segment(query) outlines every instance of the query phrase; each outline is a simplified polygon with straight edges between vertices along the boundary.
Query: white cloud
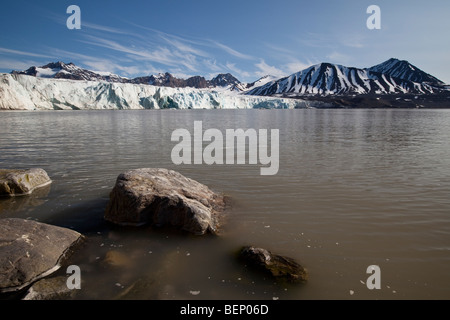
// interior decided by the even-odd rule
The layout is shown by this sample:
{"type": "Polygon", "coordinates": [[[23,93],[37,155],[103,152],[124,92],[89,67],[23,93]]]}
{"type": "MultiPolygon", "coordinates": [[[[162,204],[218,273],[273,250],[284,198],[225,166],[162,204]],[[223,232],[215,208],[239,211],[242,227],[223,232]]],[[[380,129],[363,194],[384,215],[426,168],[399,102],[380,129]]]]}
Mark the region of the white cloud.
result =
{"type": "Polygon", "coordinates": [[[304,70],[314,64],[312,63],[304,63],[300,61],[296,60],[286,64],[285,67],[285,68],[289,74],[291,74],[304,70]]]}
{"type": "Polygon", "coordinates": [[[25,70],[34,65],[39,65],[39,63],[35,61],[25,60],[20,60],[5,58],[0,58],[0,69],[3,69],[11,71],[13,70],[20,71],[25,70]]]}
{"type": "Polygon", "coordinates": [[[194,48],[191,46],[179,40],[171,39],[168,38],[163,36],[162,39],[163,39],[177,50],[183,53],[188,53],[203,57],[209,57],[210,55],[204,51],[199,49],[194,48]]]}
{"type": "Polygon", "coordinates": [[[252,56],[245,54],[244,54],[233,49],[232,48],[221,43],[216,41],[212,41],[213,44],[217,47],[223,50],[233,56],[238,58],[243,59],[249,60],[254,59],[252,56]]]}
{"type": "Polygon", "coordinates": [[[236,76],[241,79],[250,77],[250,73],[242,70],[237,67],[236,67],[235,63],[231,63],[227,62],[226,65],[227,68],[236,76]]]}
{"type": "Polygon", "coordinates": [[[81,24],[81,28],[85,27],[96,30],[110,32],[110,33],[121,34],[129,34],[128,32],[111,27],[105,26],[100,25],[87,22],[83,20],[81,24]]]}
{"type": "Polygon", "coordinates": [[[326,62],[328,62],[343,65],[351,65],[352,61],[351,57],[348,55],[335,51],[334,51],[327,55],[326,54],[326,58],[330,60],[326,62]]]}
{"type": "Polygon", "coordinates": [[[17,55],[21,55],[35,57],[49,58],[51,57],[47,55],[37,54],[35,53],[22,51],[16,50],[0,47],[0,53],[12,54],[17,55]]]}
{"type": "Polygon", "coordinates": [[[225,68],[225,67],[221,65],[217,65],[217,61],[215,60],[210,59],[207,59],[203,60],[203,63],[207,69],[212,71],[215,72],[222,72],[225,68]]]}
{"type": "Polygon", "coordinates": [[[262,58],[259,63],[255,64],[255,66],[260,70],[256,71],[256,73],[257,76],[262,77],[266,75],[270,75],[278,77],[281,77],[286,76],[286,73],[283,71],[273,66],[268,65],[262,58]]]}

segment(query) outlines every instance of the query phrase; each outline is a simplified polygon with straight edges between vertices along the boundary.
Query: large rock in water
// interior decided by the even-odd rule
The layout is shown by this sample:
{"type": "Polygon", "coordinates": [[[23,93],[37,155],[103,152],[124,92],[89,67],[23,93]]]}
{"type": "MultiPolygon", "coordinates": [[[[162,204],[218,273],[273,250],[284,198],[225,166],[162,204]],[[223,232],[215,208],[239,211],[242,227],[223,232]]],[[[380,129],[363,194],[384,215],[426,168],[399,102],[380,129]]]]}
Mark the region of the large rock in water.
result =
{"type": "Polygon", "coordinates": [[[45,186],[51,183],[51,181],[46,171],[40,168],[33,168],[26,170],[4,169],[0,169],[0,196],[9,196],[24,195],[29,194],[37,188],[45,186]]]}
{"type": "Polygon", "coordinates": [[[20,290],[33,282],[50,274],[56,271],[71,253],[74,246],[82,240],[82,235],[75,231],[30,220],[14,218],[7,218],[5,219],[0,219],[0,292],[8,292],[20,290]]]}
{"type": "Polygon", "coordinates": [[[280,279],[295,283],[306,281],[308,277],[307,270],[293,259],[291,258],[275,254],[265,249],[251,246],[244,246],[239,253],[239,258],[249,267],[259,270],[268,274],[277,279],[280,279]]]}
{"type": "Polygon", "coordinates": [[[175,171],[157,168],[142,168],[120,174],[113,189],[110,194],[110,199],[105,212],[105,219],[114,223],[122,225],[138,225],[149,224],[157,226],[170,226],[196,234],[216,233],[219,222],[219,214],[224,208],[224,197],[213,192],[206,186],[194,180],[188,178],[175,171]]]}

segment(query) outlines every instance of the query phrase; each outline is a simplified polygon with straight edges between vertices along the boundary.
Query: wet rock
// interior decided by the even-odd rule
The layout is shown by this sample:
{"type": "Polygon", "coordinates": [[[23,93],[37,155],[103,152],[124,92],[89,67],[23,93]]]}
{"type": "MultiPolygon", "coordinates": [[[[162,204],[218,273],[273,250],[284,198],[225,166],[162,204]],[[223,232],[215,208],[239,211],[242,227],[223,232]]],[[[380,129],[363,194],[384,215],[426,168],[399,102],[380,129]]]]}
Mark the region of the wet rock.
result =
{"type": "Polygon", "coordinates": [[[241,249],[239,253],[239,259],[243,261],[248,267],[256,269],[266,273],[277,279],[288,280],[286,281],[296,283],[299,282],[305,282],[308,277],[307,270],[293,259],[288,257],[277,255],[265,249],[251,246],[246,246],[241,249]]]}
{"type": "Polygon", "coordinates": [[[83,236],[79,233],[75,231],[30,220],[14,218],[8,218],[4,219],[0,219],[0,293],[20,290],[39,279],[47,276],[59,269],[61,265],[71,254],[77,244],[81,243],[83,236]]]}
{"type": "Polygon", "coordinates": [[[73,299],[78,291],[76,289],[72,290],[68,288],[67,283],[67,277],[61,276],[58,277],[42,279],[33,284],[28,290],[23,300],[62,300],[73,299]]]}
{"type": "Polygon", "coordinates": [[[14,196],[30,194],[32,192],[37,188],[43,187],[50,184],[51,181],[46,171],[40,168],[34,168],[26,170],[0,169],[0,196],[14,196]]]}
{"type": "Polygon", "coordinates": [[[128,171],[119,175],[115,185],[110,194],[110,199],[105,212],[105,220],[121,225],[139,225],[148,224],[160,227],[169,226],[195,234],[216,233],[219,225],[219,216],[225,205],[223,196],[215,193],[206,186],[179,173],[171,170],[155,168],[145,168],[128,171]]]}

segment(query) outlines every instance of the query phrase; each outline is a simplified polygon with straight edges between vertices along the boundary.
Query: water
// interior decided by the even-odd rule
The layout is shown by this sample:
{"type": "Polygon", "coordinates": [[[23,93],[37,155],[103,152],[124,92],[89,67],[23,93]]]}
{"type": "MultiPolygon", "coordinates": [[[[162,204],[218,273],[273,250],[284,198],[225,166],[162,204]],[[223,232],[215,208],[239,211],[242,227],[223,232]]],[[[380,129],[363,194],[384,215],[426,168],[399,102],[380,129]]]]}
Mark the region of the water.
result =
{"type": "Polygon", "coordinates": [[[74,229],[86,235],[88,241],[70,260],[81,267],[82,288],[78,293],[78,299],[423,299],[450,299],[450,134],[450,110],[366,110],[185,110],[38,112],[1,112],[0,117],[0,168],[45,168],[53,181],[52,185],[26,197],[0,200],[0,217],[29,218],[74,229]],[[233,207],[226,215],[226,222],[219,237],[197,237],[148,228],[119,228],[105,222],[102,216],[118,173],[139,167],[163,167],[175,170],[233,198],[233,207]],[[169,155],[175,143],[170,140],[171,132],[178,128],[192,129],[195,120],[203,120],[203,129],[216,128],[221,130],[243,128],[280,129],[280,169],[276,176],[260,176],[260,165],[173,165],[169,155]],[[309,270],[309,281],[302,285],[286,285],[249,272],[235,259],[235,251],[248,244],[262,247],[297,260],[309,270]],[[366,268],[377,264],[381,270],[381,290],[368,290],[366,268]]]}

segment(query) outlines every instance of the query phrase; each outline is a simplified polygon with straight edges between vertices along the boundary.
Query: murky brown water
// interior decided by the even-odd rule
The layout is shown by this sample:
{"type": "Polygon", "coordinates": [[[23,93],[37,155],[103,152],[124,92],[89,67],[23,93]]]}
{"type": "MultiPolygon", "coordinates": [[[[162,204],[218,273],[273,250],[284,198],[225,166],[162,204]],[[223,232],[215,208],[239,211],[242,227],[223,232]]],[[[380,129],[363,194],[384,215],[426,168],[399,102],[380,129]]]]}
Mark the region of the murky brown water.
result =
{"type": "Polygon", "coordinates": [[[80,299],[291,299],[450,299],[450,110],[211,110],[151,111],[4,112],[0,113],[0,168],[43,167],[53,179],[52,185],[28,197],[0,200],[0,217],[23,217],[72,228],[87,235],[87,243],[71,260],[82,268],[82,289],[77,293],[80,299]],[[197,237],[147,229],[121,229],[103,221],[103,212],[117,175],[126,170],[141,167],[163,167],[173,169],[232,197],[234,204],[220,237],[197,237]],[[194,120],[203,120],[203,129],[280,129],[280,169],[276,176],[260,176],[259,165],[173,165],[170,156],[174,143],[169,139],[173,130],[179,128],[193,129],[194,120]],[[234,258],[234,253],[241,245],[256,245],[296,259],[309,269],[309,283],[297,286],[280,284],[247,272],[234,258]],[[381,290],[369,290],[366,286],[368,265],[378,265],[381,269],[381,290]]]}

